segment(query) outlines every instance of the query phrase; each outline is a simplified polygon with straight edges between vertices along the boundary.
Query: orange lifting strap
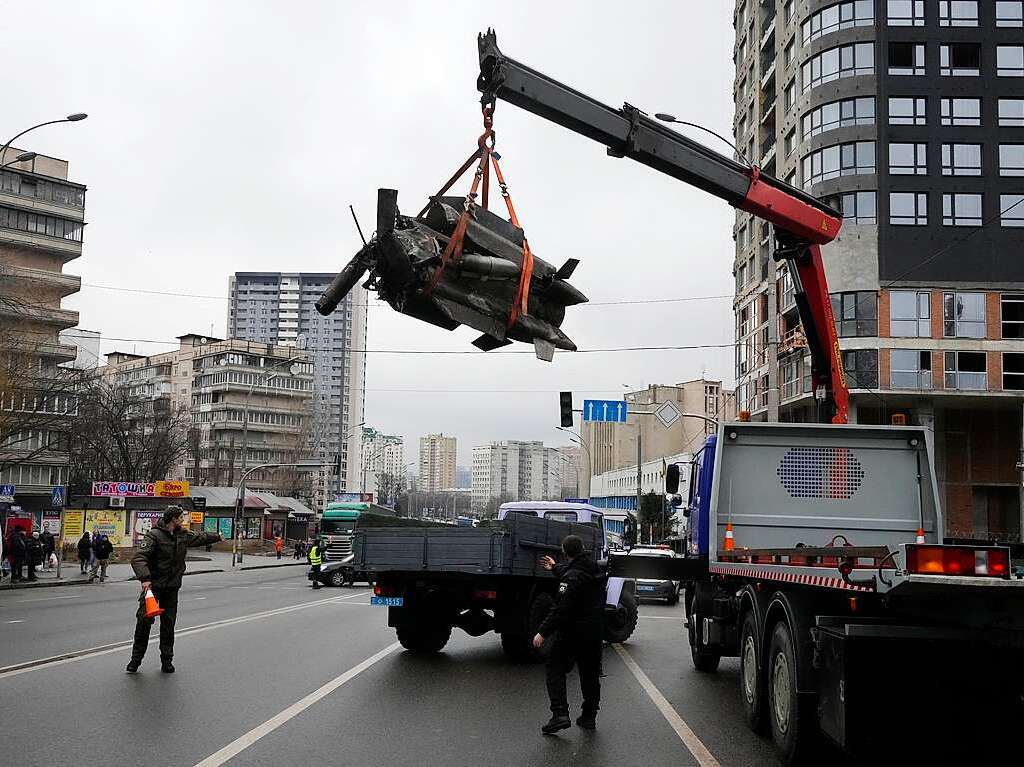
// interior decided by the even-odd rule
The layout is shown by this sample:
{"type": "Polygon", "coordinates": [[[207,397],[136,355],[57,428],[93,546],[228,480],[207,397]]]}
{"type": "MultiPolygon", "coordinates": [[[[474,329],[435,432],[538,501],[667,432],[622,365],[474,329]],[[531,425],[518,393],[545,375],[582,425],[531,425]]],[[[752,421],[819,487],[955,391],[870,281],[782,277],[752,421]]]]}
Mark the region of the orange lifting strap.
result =
{"type": "MultiPolygon", "coordinates": [[[[474,204],[479,188],[481,192],[481,206],[488,210],[491,165],[501,190],[501,195],[505,201],[511,223],[518,228],[522,228],[520,224],[494,149],[495,135],[493,128],[493,105],[485,105],[482,110],[483,114],[484,131],[478,139],[478,148],[466,161],[432,199],[440,198],[450,189],[473,163],[478,160],[477,167],[459,219],[441,258],[441,262],[424,291],[427,296],[431,294],[448,266],[461,260],[465,235],[468,224],[470,207],[474,204]]],[[[521,315],[528,314],[529,295],[534,263],[532,252],[524,234],[522,267],[517,291],[509,313],[507,329],[511,328],[521,315]]],[[[429,203],[417,216],[422,217],[429,208],[429,203]]]]}

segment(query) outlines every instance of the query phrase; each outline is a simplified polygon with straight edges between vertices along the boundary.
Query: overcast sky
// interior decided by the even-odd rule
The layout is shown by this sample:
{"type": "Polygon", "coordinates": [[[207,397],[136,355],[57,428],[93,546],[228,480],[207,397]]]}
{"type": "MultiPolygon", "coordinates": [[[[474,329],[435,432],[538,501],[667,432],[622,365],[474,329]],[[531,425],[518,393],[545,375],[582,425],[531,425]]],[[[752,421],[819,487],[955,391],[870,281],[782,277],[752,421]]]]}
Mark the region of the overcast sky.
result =
{"type": "MultiPolygon", "coordinates": [[[[0,129],[5,138],[36,122],[78,111],[89,112],[88,121],[42,128],[20,143],[26,148],[70,160],[70,178],[88,185],[84,255],[66,269],[83,277],[83,290],[64,304],[81,312],[81,327],[102,332],[104,350],[166,351],[170,342],[182,332],[225,333],[227,276],[235,271],[337,271],[360,246],[346,207],[352,203],[371,229],[377,187],[397,187],[402,211],[413,214],[470,152],[480,131],[475,34],[493,25],[503,52],[615,107],[627,101],[649,112],[667,111],[730,135],[733,31],[728,0],[614,3],[594,2],[439,3],[273,2],[0,2],[6,94],[0,129]],[[98,289],[98,285],[188,293],[191,297],[164,297],[98,289]]],[[[570,256],[582,260],[572,281],[594,302],[731,295],[732,210],[720,201],[631,161],[608,158],[603,147],[501,102],[495,117],[498,146],[521,220],[536,254],[557,265],[570,256]]],[[[369,310],[367,423],[405,436],[413,459],[420,435],[436,430],[458,436],[460,464],[468,464],[472,445],[498,439],[536,439],[560,445],[556,391],[614,398],[629,388],[701,377],[732,379],[732,350],[580,354],[558,353],[551,364],[526,355],[484,355],[469,345],[479,332],[464,327],[450,333],[415,321],[379,304],[369,310]],[[459,350],[475,353],[432,357],[372,353],[390,349],[459,350]]],[[[645,345],[728,344],[734,338],[729,298],[686,302],[570,308],[562,329],[583,349],[645,345]]]]}

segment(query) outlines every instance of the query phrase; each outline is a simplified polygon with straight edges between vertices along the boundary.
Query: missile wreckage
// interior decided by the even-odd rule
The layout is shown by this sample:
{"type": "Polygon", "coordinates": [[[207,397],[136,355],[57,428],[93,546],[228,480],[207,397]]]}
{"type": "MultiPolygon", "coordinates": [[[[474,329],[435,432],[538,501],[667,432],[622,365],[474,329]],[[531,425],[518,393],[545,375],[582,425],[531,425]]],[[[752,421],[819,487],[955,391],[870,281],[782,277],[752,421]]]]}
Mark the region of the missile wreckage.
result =
{"type": "Polygon", "coordinates": [[[579,262],[571,258],[558,269],[537,257],[524,257],[524,230],[481,206],[466,202],[464,197],[435,197],[422,215],[414,218],[398,214],[396,190],[378,189],[377,232],[337,276],[315,306],[321,314],[329,315],[368,271],[369,277],[364,286],[399,312],[450,331],[465,324],[483,333],[472,343],[485,352],[517,341],[533,344],[538,358],[550,361],[556,348],[575,352],[575,343],[560,330],[566,307],[587,302],[587,298],[567,281],[579,262]],[[445,264],[443,257],[465,212],[466,216],[460,257],[445,264]],[[525,306],[516,311],[526,258],[533,260],[525,306]]]}

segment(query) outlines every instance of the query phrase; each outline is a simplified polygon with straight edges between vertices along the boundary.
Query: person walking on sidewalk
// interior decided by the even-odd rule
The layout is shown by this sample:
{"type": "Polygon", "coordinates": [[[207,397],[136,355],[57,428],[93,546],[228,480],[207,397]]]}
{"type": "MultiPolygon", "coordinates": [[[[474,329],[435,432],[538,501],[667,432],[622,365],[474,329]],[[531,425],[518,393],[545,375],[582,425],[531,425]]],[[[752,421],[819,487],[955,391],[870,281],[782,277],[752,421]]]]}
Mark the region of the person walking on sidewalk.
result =
{"type": "Polygon", "coordinates": [[[106,574],[110,556],[113,551],[113,546],[110,542],[107,534],[99,534],[95,536],[92,549],[94,557],[90,575],[88,580],[90,584],[95,580],[99,570],[99,579],[101,583],[105,581],[106,574]]]}
{"type": "Polygon", "coordinates": [[[17,527],[11,535],[9,541],[9,559],[11,564],[12,572],[11,578],[12,583],[21,581],[23,578],[22,570],[27,556],[27,547],[23,530],[17,527]]]}
{"type": "Polygon", "coordinates": [[[294,546],[293,557],[294,560],[300,560],[302,555],[302,544],[300,540],[296,539],[294,546]]]}
{"type": "Polygon", "coordinates": [[[32,581],[37,580],[35,567],[42,563],[42,555],[43,549],[40,540],[40,535],[38,531],[32,531],[32,537],[26,540],[26,554],[27,580],[32,581]]]}
{"type": "Polygon", "coordinates": [[[52,533],[49,529],[44,529],[40,536],[43,552],[43,570],[47,572],[50,568],[50,560],[55,552],[55,539],[52,533]]]}
{"type": "Polygon", "coordinates": [[[179,506],[169,506],[160,519],[144,536],[130,565],[141,584],[141,591],[131,658],[125,669],[130,673],[137,672],[148,646],[150,631],[155,619],[145,617],[145,593],[151,588],[163,612],[160,616],[160,636],[161,672],[172,674],[175,670],[172,663],[175,625],[179,592],[186,567],[187,548],[203,546],[221,541],[222,537],[216,532],[193,532],[184,528],[182,523],[183,509],[179,506]]]}
{"type": "Polygon", "coordinates": [[[282,557],[282,555],[284,548],[284,542],[283,538],[279,535],[277,535],[274,540],[274,544],[276,552],[276,557],[279,561],[282,557]]]}
{"type": "Polygon", "coordinates": [[[89,532],[85,531],[77,544],[77,550],[81,574],[85,574],[92,555],[92,543],[89,532]]]}

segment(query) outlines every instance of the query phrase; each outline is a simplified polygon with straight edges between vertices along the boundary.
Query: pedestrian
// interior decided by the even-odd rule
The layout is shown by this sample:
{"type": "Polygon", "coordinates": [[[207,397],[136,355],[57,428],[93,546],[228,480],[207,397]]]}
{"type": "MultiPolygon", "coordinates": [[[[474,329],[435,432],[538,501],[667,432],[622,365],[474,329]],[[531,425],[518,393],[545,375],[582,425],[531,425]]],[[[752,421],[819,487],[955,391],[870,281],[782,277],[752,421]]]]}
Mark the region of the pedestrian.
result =
{"type": "Polygon", "coordinates": [[[26,548],[26,553],[25,558],[27,573],[27,580],[32,581],[37,580],[35,568],[42,563],[42,554],[43,550],[38,530],[32,532],[32,537],[25,540],[26,548]]]}
{"type": "Polygon", "coordinates": [[[297,539],[294,544],[293,559],[296,560],[300,560],[302,555],[302,543],[297,539]]]}
{"type": "Polygon", "coordinates": [[[308,558],[309,564],[311,565],[312,579],[312,588],[315,590],[321,587],[319,579],[323,557],[323,547],[320,541],[316,540],[309,549],[308,558]]]}
{"type": "Polygon", "coordinates": [[[145,617],[145,594],[151,588],[163,612],[160,616],[160,636],[161,672],[174,674],[173,657],[174,630],[179,592],[186,567],[187,548],[203,546],[223,540],[216,532],[193,532],[184,528],[182,521],[183,509],[179,506],[168,506],[161,519],[146,532],[131,563],[134,573],[142,584],[131,658],[125,669],[130,673],[137,672],[148,646],[150,631],[155,619],[145,617]]]}
{"type": "Polygon", "coordinates": [[[94,558],[88,582],[91,583],[95,580],[99,570],[99,579],[101,583],[105,581],[109,559],[113,551],[113,546],[110,542],[107,534],[99,534],[94,537],[93,548],[92,546],[94,558]]]}
{"type": "Polygon", "coordinates": [[[81,574],[85,574],[92,555],[92,543],[89,532],[85,531],[77,544],[77,550],[81,574]]]}
{"type": "Polygon", "coordinates": [[[49,529],[44,529],[40,536],[43,552],[43,570],[48,571],[50,568],[50,560],[53,556],[55,552],[55,537],[49,529]]]}
{"type": "Polygon", "coordinates": [[[10,536],[9,547],[10,551],[9,558],[11,563],[12,573],[12,583],[23,580],[23,567],[25,563],[27,554],[27,546],[23,530],[17,527],[10,536]]]}
{"type": "Polygon", "coordinates": [[[551,734],[571,726],[566,689],[566,676],[575,664],[578,670],[582,695],[582,713],[575,721],[582,729],[595,730],[600,698],[600,679],[605,591],[605,580],[593,559],[585,552],[582,538],[569,534],[562,540],[561,549],[568,562],[559,566],[549,555],[542,558],[541,567],[553,571],[559,582],[556,601],[533,639],[533,646],[539,649],[549,637],[552,641],[547,659],[546,680],[552,717],[542,728],[543,734],[551,734]]]}
{"type": "Polygon", "coordinates": [[[274,540],[274,544],[276,552],[276,557],[279,561],[282,557],[282,555],[284,548],[284,542],[283,538],[279,535],[277,535],[274,540]]]}

